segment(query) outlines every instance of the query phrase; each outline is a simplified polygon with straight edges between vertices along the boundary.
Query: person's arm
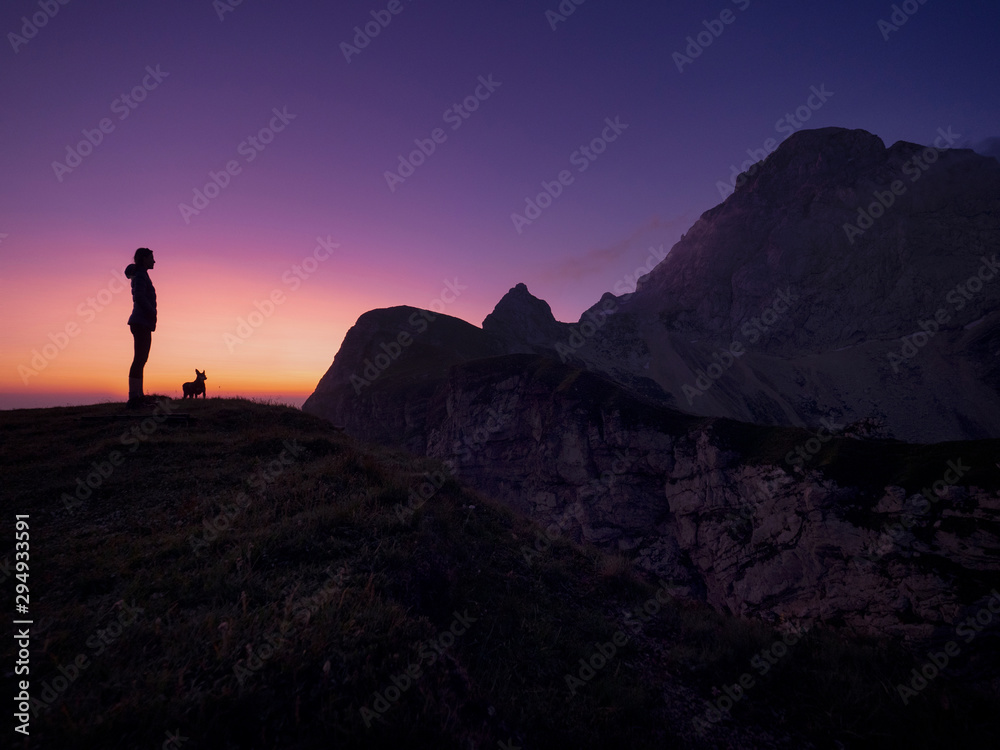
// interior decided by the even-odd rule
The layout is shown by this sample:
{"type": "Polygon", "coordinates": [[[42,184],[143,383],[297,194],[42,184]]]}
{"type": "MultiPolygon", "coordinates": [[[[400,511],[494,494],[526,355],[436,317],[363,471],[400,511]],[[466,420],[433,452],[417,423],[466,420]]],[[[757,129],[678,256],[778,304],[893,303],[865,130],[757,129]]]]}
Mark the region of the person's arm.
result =
{"type": "Polygon", "coordinates": [[[155,291],[151,281],[149,280],[148,275],[139,274],[134,281],[135,287],[134,299],[135,305],[140,313],[141,317],[148,322],[151,329],[155,329],[156,317],[156,312],[155,291]]]}

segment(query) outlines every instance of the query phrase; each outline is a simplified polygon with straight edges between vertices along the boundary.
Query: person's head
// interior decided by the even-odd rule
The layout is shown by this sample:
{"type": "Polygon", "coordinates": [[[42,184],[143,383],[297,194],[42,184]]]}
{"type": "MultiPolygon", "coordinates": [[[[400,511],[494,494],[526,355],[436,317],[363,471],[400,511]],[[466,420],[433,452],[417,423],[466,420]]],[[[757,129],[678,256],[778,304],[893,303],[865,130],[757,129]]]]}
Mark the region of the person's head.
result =
{"type": "Polygon", "coordinates": [[[135,263],[139,268],[146,269],[152,269],[155,263],[153,256],[153,252],[148,248],[139,248],[135,251],[134,258],[135,263]]]}

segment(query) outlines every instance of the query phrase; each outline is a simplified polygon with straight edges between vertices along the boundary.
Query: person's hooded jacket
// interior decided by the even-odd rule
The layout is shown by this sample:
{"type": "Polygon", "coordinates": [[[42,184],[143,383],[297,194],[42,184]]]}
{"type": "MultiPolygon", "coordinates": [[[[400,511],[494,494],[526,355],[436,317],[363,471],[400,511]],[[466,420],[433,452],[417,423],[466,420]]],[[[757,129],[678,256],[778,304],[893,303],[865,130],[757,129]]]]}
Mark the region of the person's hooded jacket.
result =
{"type": "Polygon", "coordinates": [[[134,264],[129,264],[125,270],[125,276],[131,280],[131,287],[133,302],[133,311],[128,320],[128,325],[135,325],[147,328],[151,331],[155,331],[156,323],[156,299],[155,290],[146,270],[134,264]]]}

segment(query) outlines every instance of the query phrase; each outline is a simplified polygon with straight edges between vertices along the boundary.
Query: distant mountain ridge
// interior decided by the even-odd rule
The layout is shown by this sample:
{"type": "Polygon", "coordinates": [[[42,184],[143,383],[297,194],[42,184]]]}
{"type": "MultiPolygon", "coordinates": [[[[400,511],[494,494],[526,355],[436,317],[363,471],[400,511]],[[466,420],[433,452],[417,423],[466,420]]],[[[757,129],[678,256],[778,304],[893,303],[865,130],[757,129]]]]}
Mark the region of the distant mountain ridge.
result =
{"type": "Polygon", "coordinates": [[[603,374],[638,396],[690,413],[755,423],[815,426],[826,417],[878,426],[884,436],[917,442],[1000,437],[1000,162],[951,145],[954,137],[943,129],[932,147],[900,142],[889,148],[868,131],[827,128],[797,132],[738,180],[734,194],[702,216],[629,295],[607,293],[574,324],[556,321],[547,303],[532,296],[524,284],[515,284],[478,328],[447,316],[405,307],[365,313],[348,333],[340,352],[304,407],[334,419],[348,419],[351,408],[336,389],[354,377],[349,396],[356,397],[372,380],[363,374],[392,378],[487,356],[534,353],[603,374]]]}
{"type": "Polygon", "coordinates": [[[1000,436],[1000,163],[969,151],[900,142],[887,149],[880,139],[864,131],[829,128],[795,133],[739,183],[734,195],[701,217],[629,296],[607,294],[572,327],[556,323],[521,284],[512,289],[483,326],[505,338],[511,351],[544,351],[627,384],[643,381],[642,394],[654,395],[653,382],[665,395],[663,402],[683,411],[766,424],[815,425],[831,412],[851,422],[869,418],[883,422],[887,436],[923,442],[1000,436]]]}
{"type": "MultiPolygon", "coordinates": [[[[915,319],[931,314],[950,288],[976,273],[983,256],[993,257],[1000,247],[1000,163],[971,151],[920,146],[902,141],[887,150],[881,140],[865,131],[828,129],[800,132],[788,138],[725,202],[705,213],[656,269],[630,303],[638,310],[654,311],[667,330],[733,338],[742,320],[767,303],[777,289],[790,285],[809,294],[810,306],[794,310],[785,323],[762,343],[765,351],[787,355],[819,351],[878,338],[892,338],[912,332],[915,319]],[[945,261],[955,262],[955,268],[939,267],[945,261]]],[[[998,306],[1000,283],[968,303],[974,320],[998,306]]]]}
{"type": "Polygon", "coordinates": [[[960,608],[953,575],[983,581],[996,574],[1000,534],[1000,483],[991,461],[1000,432],[1000,162],[966,151],[898,143],[889,148],[868,132],[831,128],[794,134],[744,178],[726,201],[704,214],[629,295],[606,294],[575,323],[556,322],[548,305],[517,283],[479,327],[407,306],[371,311],[360,317],[303,410],[329,419],[355,436],[446,461],[464,481],[540,520],[566,518],[567,509],[580,506],[564,533],[614,549],[717,607],[762,617],[841,621],[858,630],[917,640],[933,636],[942,606],[960,608]],[[939,482],[949,463],[975,454],[974,479],[941,490],[942,503],[903,535],[889,538],[881,529],[914,518],[921,488],[939,482]],[[924,449],[895,441],[931,444],[932,461],[916,458],[924,449]],[[627,469],[613,469],[618,454],[629,457],[627,469]],[[907,582],[906,603],[891,593],[907,582]],[[966,538],[968,522],[980,529],[974,541],[966,538]],[[903,182],[915,167],[921,177],[903,182]]]}

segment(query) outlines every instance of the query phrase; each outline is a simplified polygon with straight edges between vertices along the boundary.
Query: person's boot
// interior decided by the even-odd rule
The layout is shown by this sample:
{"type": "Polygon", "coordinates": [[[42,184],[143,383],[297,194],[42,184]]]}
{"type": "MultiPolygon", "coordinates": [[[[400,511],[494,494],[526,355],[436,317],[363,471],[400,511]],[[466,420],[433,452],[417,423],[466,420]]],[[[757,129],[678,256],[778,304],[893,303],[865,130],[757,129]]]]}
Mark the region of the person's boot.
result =
{"type": "Polygon", "coordinates": [[[129,396],[126,404],[126,408],[137,408],[145,405],[144,398],[142,392],[142,378],[137,378],[129,377],[128,381],[129,385],[129,396]]]}

